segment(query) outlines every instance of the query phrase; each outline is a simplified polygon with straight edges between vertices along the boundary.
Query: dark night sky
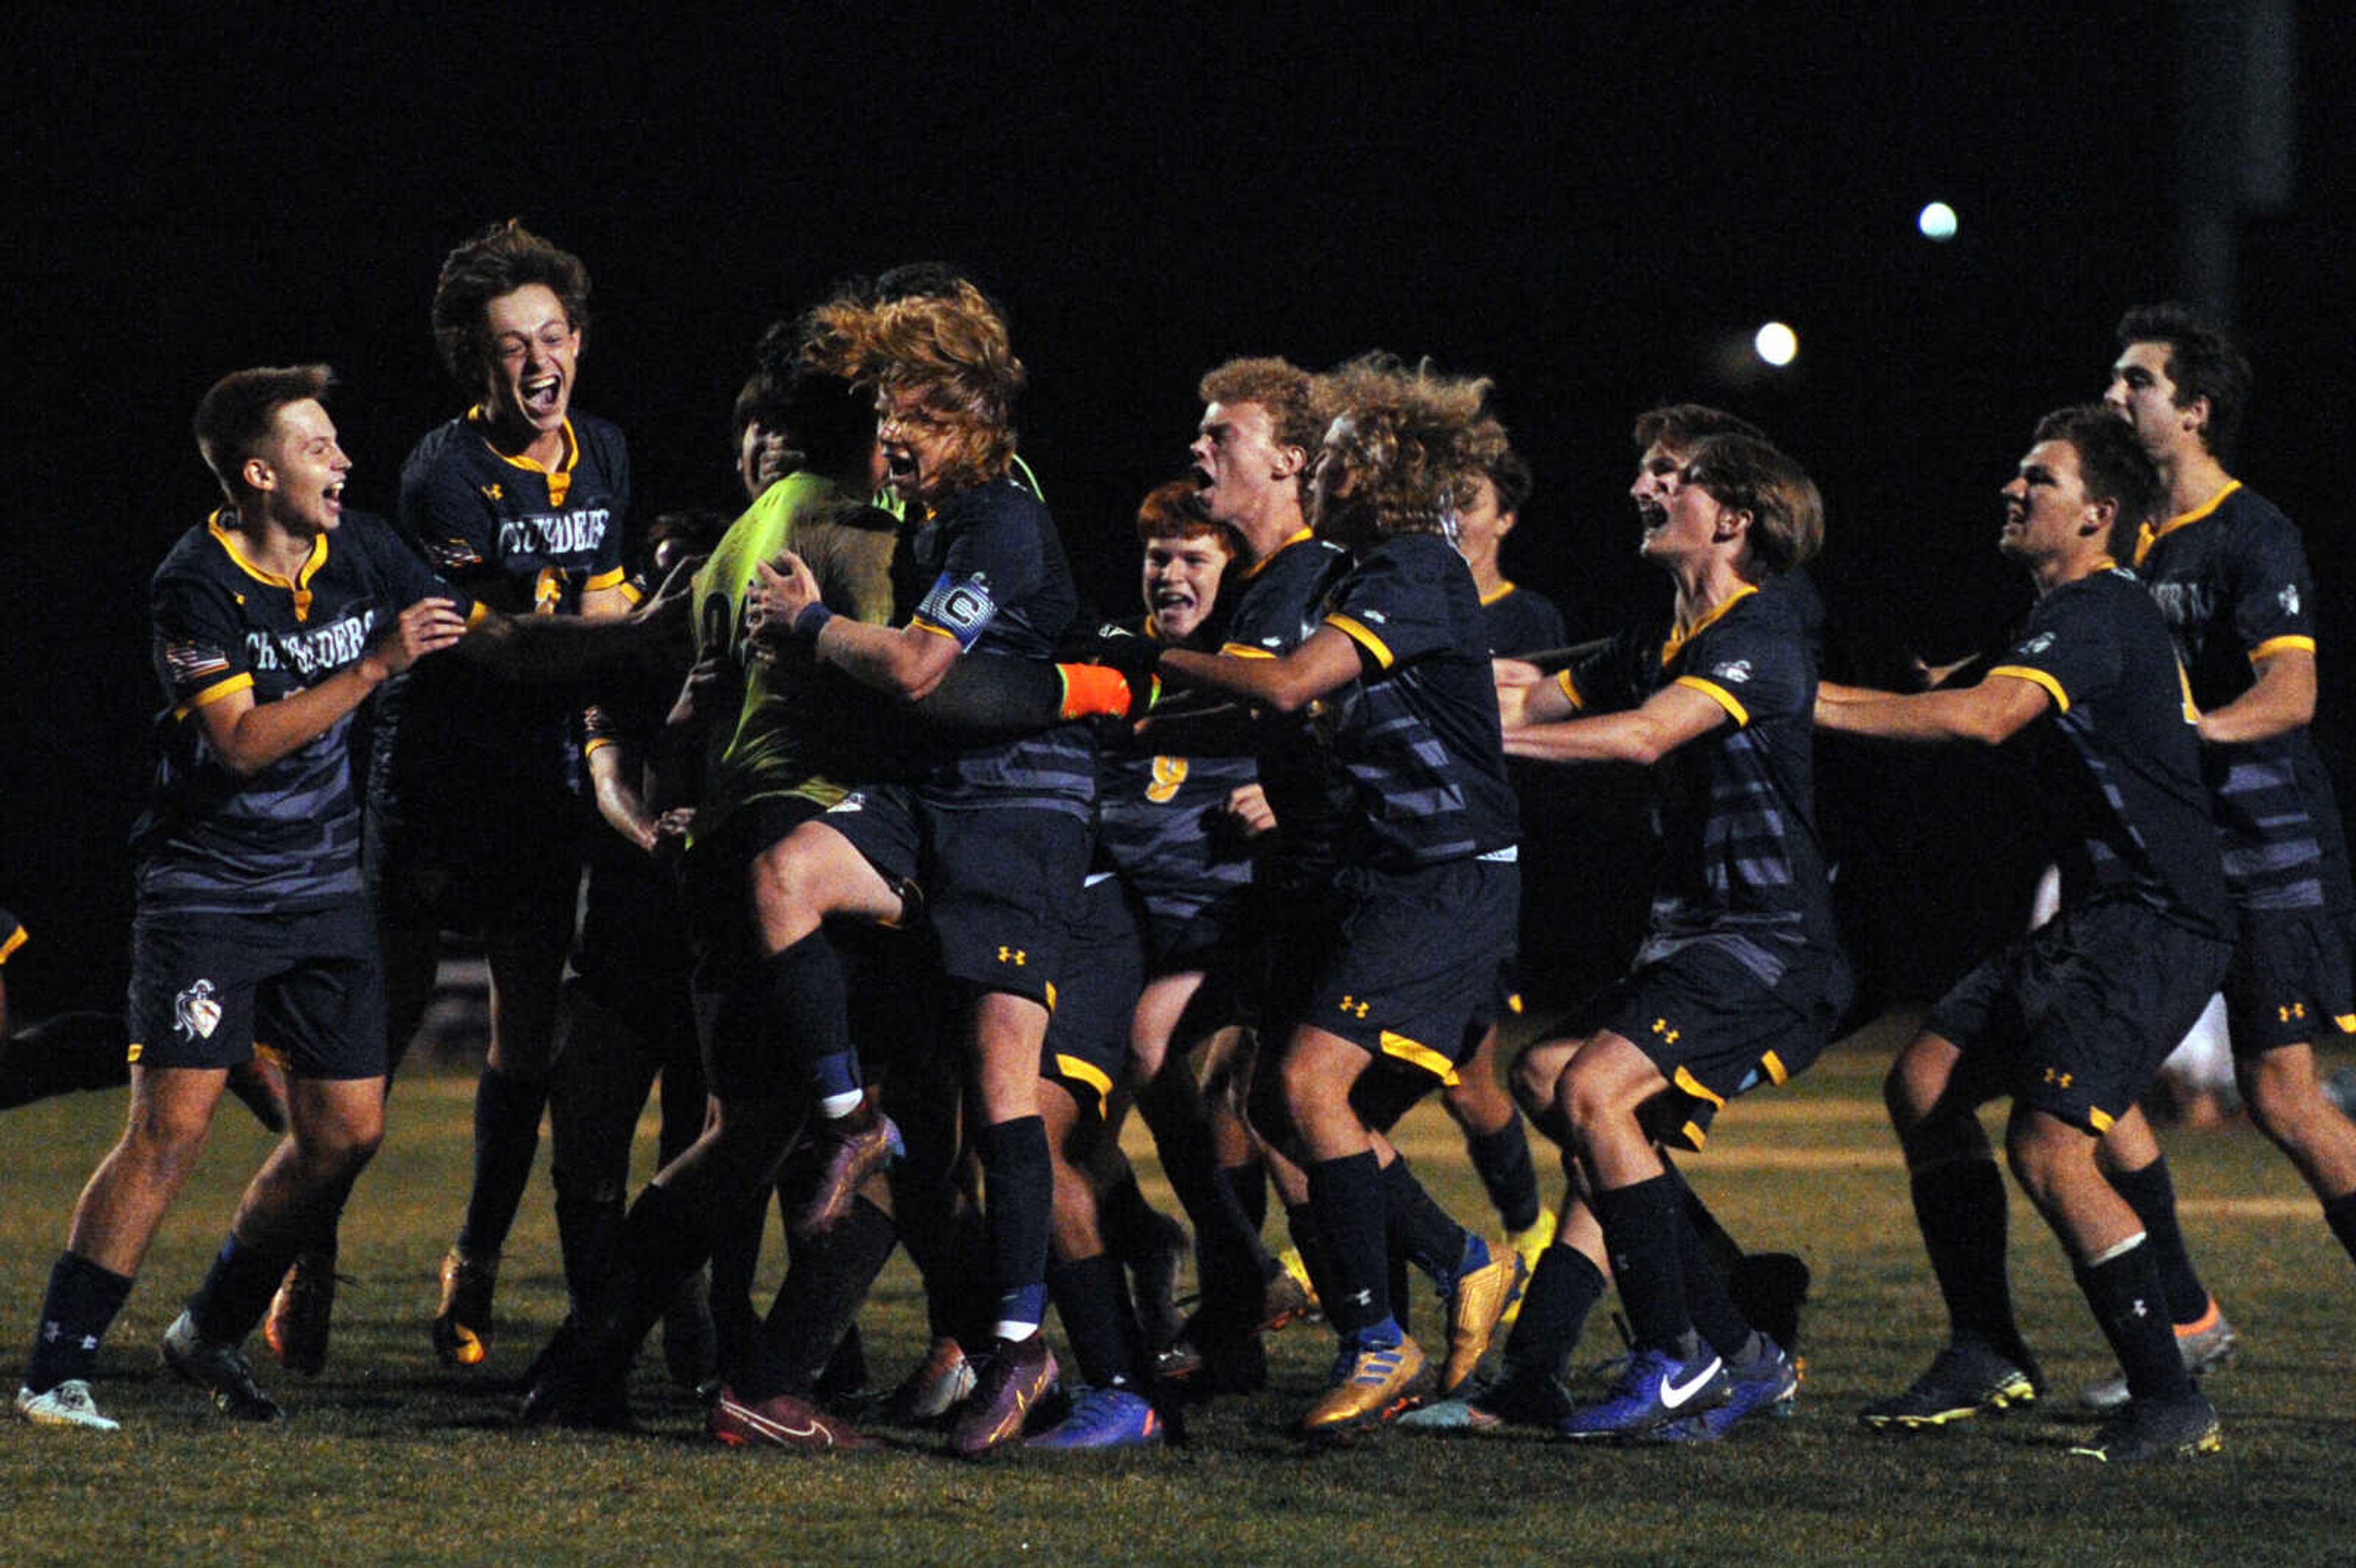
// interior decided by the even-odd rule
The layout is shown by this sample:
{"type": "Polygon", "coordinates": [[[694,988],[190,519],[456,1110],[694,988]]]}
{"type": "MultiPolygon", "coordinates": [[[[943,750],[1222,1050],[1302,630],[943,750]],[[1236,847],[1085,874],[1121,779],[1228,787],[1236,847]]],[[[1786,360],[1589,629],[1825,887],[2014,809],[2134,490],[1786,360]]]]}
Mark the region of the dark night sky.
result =
{"type": "MultiPolygon", "coordinates": [[[[337,405],[362,505],[383,510],[407,445],[463,402],[434,368],[425,312],[440,255],[484,222],[514,214],[585,257],[596,281],[581,404],[618,421],[632,440],[640,510],[733,501],[724,418],[761,323],[809,303],[833,278],[922,257],[958,259],[1007,303],[1032,379],[1023,436],[1087,586],[1125,609],[1130,557],[1117,532],[1142,489],[1181,469],[1201,369],[1237,352],[1279,352],[1314,367],[1376,347],[1491,374],[1541,489],[1507,565],[1594,626],[1661,592],[1634,564],[1625,485],[1629,416],[1669,396],[1724,402],[1756,418],[1814,470],[1829,499],[1826,593],[1858,635],[1960,643],[2017,599],[1992,550],[1995,491],[2044,409],[2097,392],[2121,308],[2175,293],[2175,8],[2003,5],[1355,9],[1317,19],[1166,10],[1147,20],[1022,7],[988,25],[845,7],[269,9],[159,25],[126,8],[33,6],[0,26],[9,126],[4,282],[17,362],[6,400],[15,507],[0,562],[20,591],[0,706],[0,896],[46,939],[17,987],[33,1008],[102,997],[123,969],[127,828],[145,781],[145,577],[171,539],[213,501],[186,423],[202,389],[237,365],[327,357],[348,381],[337,405]],[[1772,315],[1799,329],[1802,358],[1779,376],[1730,380],[1724,350],[1772,315]],[[1962,213],[1953,244],[1927,244],[1912,218],[1934,196],[1962,213]]],[[[2334,6],[2302,5],[2297,197],[2244,234],[2242,323],[2262,375],[2244,474],[2303,519],[2326,581],[2327,633],[2350,622],[2334,451],[2353,411],[2340,363],[2351,324],[2348,29],[2334,6]]],[[[2327,723],[2349,709],[2333,670],[2327,723]]]]}

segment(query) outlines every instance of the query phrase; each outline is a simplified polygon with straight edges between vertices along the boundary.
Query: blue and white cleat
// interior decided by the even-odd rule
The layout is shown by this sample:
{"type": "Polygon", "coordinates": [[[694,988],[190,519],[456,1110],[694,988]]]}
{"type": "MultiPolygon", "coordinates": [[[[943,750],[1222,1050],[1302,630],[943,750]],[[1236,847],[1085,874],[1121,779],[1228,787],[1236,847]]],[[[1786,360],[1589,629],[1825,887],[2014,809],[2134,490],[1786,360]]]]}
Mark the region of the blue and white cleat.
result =
{"type": "Polygon", "coordinates": [[[1572,1439],[1586,1440],[1647,1436],[1674,1421],[1698,1416],[1726,1401],[1732,1387],[1722,1361],[1715,1353],[1696,1346],[1681,1356],[1652,1347],[1637,1350],[1605,1399],[1574,1411],[1557,1424],[1558,1433],[1572,1439]]]}

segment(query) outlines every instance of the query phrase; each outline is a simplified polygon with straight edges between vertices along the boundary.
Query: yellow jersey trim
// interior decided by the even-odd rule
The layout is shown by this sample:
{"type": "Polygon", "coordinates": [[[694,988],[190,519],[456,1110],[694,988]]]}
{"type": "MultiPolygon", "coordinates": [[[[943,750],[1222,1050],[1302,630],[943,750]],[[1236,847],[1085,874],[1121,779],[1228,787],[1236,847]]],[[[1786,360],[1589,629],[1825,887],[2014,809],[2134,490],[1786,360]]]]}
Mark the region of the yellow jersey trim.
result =
{"type": "Polygon", "coordinates": [[[1554,677],[1555,683],[1576,709],[1583,710],[1586,705],[1575,684],[1572,671],[1567,667],[1554,677]]]}
{"type": "Polygon", "coordinates": [[[1097,1094],[1098,1116],[1103,1117],[1108,1114],[1108,1101],[1113,1085],[1109,1077],[1093,1064],[1076,1057],[1059,1053],[1055,1058],[1057,1072],[1066,1079],[1086,1084],[1097,1094]]]}
{"type": "Polygon", "coordinates": [[[5,941],[0,941],[0,964],[5,964],[7,958],[25,944],[27,939],[27,933],[20,924],[5,941]]]}
{"type": "Polygon", "coordinates": [[[1671,684],[1695,689],[1710,698],[1728,712],[1740,728],[1749,724],[1748,709],[1728,690],[1715,682],[1695,676],[1682,676],[1671,684]]]}
{"type": "Polygon", "coordinates": [[[1660,659],[1661,667],[1665,669],[1681,655],[1686,645],[1696,636],[1720,619],[1745,598],[1758,592],[1756,584],[1744,584],[1722,603],[1705,613],[1689,625],[1674,628],[1664,645],[1660,659]]]}
{"type": "Polygon", "coordinates": [[[614,737],[602,735],[587,740],[583,748],[583,755],[584,759],[600,750],[618,743],[614,737]]]}
{"type": "Polygon", "coordinates": [[[480,404],[468,411],[467,420],[476,425],[485,443],[502,462],[519,469],[542,475],[546,481],[551,504],[561,507],[564,504],[580,454],[580,447],[569,416],[560,429],[563,453],[555,467],[552,468],[527,455],[512,455],[500,450],[489,441],[487,431],[488,419],[480,404]]]}
{"type": "Polygon", "coordinates": [[[584,586],[585,592],[600,591],[619,585],[631,593],[633,603],[642,596],[630,590],[627,568],[617,565],[605,572],[594,575],[585,580],[584,586]]]}
{"type": "Polygon", "coordinates": [[[292,1058],[284,1051],[274,1046],[258,1040],[253,1043],[252,1050],[254,1058],[284,1072],[291,1072],[293,1069],[292,1058]]]}
{"type": "Polygon", "coordinates": [[[1379,667],[1387,669],[1394,664],[1394,656],[1378,635],[1362,623],[1350,616],[1336,613],[1326,617],[1324,624],[1343,632],[1374,656],[1379,667]]]}
{"type": "Polygon", "coordinates": [[[1501,581],[1500,586],[1492,592],[1480,597],[1479,603],[1484,608],[1495,603],[1515,591],[1517,585],[1509,580],[1501,581]]]}
{"type": "Polygon", "coordinates": [[[1389,1030],[1382,1030],[1379,1036],[1379,1045],[1383,1053],[1422,1069],[1433,1074],[1446,1086],[1454,1086],[1461,1081],[1455,1066],[1446,1056],[1424,1044],[1389,1030]]]}
{"type": "Polygon", "coordinates": [[[2224,500],[2242,486],[2240,480],[2229,480],[2225,485],[2201,506],[2171,517],[2156,527],[2147,522],[2138,526],[2133,565],[2140,567],[2152,549],[2160,539],[2213,514],[2224,500]]]}
{"type": "Polygon", "coordinates": [[[950,630],[921,618],[912,618],[909,625],[916,629],[957,641],[956,635],[950,630]]]}
{"type": "Polygon", "coordinates": [[[1789,1072],[1777,1054],[1771,1051],[1762,1056],[1761,1064],[1772,1084],[1780,1086],[1788,1082],[1789,1072]]]}
{"type": "Polygon", "coordinates": [[[1245,644],[1230,643],[1222,645],[1218,651],[1221,656],[1251,658],[1274,658],[1280,656],[1271,651],[1245,644]]]}
{"type": "Polygon", "coordinates": [[[2047,672],[2029,667],[1999,666],[1989,670],[1990,676],[2006,676],[2028,681],[2045,689],[2062,713],[2066,713],[2070,707],[2069,697],[2059,680],[2047,672]]]}
{"type": "Polygon", "coordinates": [[[232,676],[199,692],[187,702],[175,706],[175,719],[184,719],[198,709],[213,704],[240,691],[251,688],[255,684],[250,672],[232,676]]]}
{"type": "Polygon", "coordinates": [[[291,579],[265,570],[248,559],[238,546],[236,533],[222,521],[230,509],[218,508],[208,517],[208,530],[241,571],[263,584],[286,590],[292,594],[297,622],[306,621],[314,599],[308,582],[328,559],[328,535],[322,533],[315,537],[310,554],[294,577],[291,579]]]}
{"type": "Polygon", "coordinates": [[[2340,1032],[2347,1034],[2356,1034],[2356,1014],[2334,1015],[2334,1022],[2340,1032]]]}
{"type": "Polygon", "coordinates": [[[2292,634],[2267,639],[2251,650],[2248,656],[2254,666],[2282,652],[2302,649],[2311,654],[2317,651],[2316,640],[2310,635],[2292,634]]]}
{"type": "Polygon", "coordinates": [[[129,1064],[135,1065],[141,1061],[145,1048],[143,1042],[132,1041],[127,1045],[126,1061],[129,1064]]]}
{"type": "Polygon", "coordinates": [[[1248,582],[1262,571],[1281,553],[1293,546],[1313,539],[1313,529],[1305,526],[1282,541],[1266,557],[1252,564],[1243,574],[1241,581],[1248,582]]]}
{"type": "Polygon", "coordinates": [[[2089,1124],[2098,1136],[2105,1134],[2112,1128],[2115,1123],[2115,1117],[2099,1108],[2090,1106],[2088,1112],[2089,1124]]]}

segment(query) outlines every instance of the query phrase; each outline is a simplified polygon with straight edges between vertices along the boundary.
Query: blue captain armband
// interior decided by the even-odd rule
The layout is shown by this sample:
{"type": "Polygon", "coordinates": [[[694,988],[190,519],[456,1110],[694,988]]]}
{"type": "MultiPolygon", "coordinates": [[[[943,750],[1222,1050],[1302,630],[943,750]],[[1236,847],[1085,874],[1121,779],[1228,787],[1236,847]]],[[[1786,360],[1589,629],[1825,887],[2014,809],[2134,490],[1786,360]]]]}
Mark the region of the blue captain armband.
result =
{"type": "Polygon", "coordinates": [[[994,618],[998,608],[980,576],[958,580],[945,572],[936,581],[916,611],[916,618],[948,633],[958,641],[962,650],[970,650],[994,618]]]}

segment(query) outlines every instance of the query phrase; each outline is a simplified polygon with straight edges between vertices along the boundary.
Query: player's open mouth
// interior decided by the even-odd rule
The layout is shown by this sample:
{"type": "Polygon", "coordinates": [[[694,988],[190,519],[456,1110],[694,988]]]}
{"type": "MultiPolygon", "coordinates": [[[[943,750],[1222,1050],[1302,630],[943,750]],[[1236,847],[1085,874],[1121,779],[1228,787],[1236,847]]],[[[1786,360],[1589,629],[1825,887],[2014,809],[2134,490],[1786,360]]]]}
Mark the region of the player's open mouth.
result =
{"type": "Polygon", "coordinates": [[[887,475],[894,481],[912,480],[916,476],[917,464],[914,452],[907,448],[886,446],[884,451],[887,475]]]}
{"type": "Polygon", "coordinates": [[[1190,471],[1198,492],[1209,490],[1215,484],[1214,477],[1205,467],[1196,465],[1190,471]]]}
{"type": "Polygon", "coordinates": [[[537,417],[552,415],[559,410],[562,384],[561,376],[551,376],[521,382],[519,388],[523,407],[528,413],[537,417]]]}
{"type": "Polygon", "coordinates": [[[1190,593],[1180,591],[1156,591],[1152,596],[1152,607],[1158,611],[1178,608],[1191,608],[1194,603],[1194,597],[1190,593]]]}

